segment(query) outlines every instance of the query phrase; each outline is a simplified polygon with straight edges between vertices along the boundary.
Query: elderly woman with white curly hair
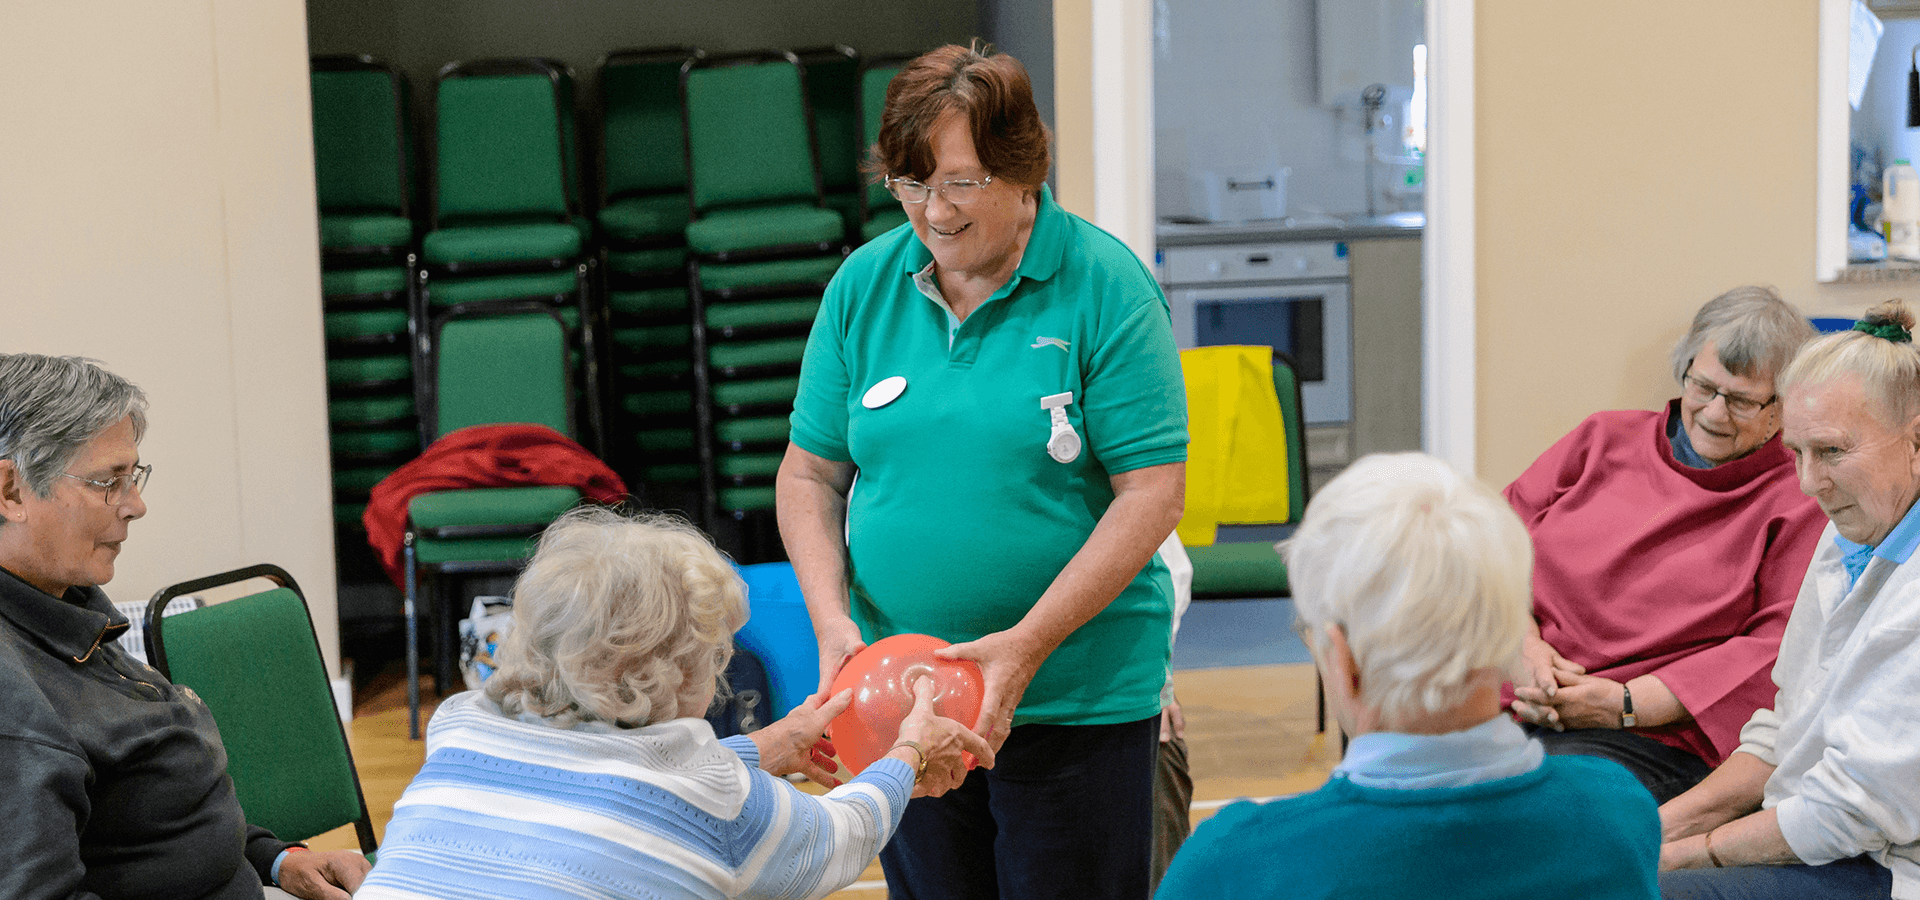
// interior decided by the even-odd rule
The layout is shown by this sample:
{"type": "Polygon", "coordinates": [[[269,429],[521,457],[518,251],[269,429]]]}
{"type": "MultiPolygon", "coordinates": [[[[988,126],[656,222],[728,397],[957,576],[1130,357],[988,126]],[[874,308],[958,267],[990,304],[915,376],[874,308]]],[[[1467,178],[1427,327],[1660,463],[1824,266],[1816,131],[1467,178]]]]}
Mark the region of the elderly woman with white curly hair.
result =
{"type": "Polygon", "coordinates": [[[1529,630],[1528,582],[1532,556],[1527,532],[1500,496],[1430,456],[1412,453],[1365,456],[1316,494],[1296,535],[1284,545],[1301,632],[1325,681],[1334,712],[1353,743],[1325,787],[1284,801],[1234,803],[1203,824],[1175,858],[1158,898],[1507,897],[1654,898],[1660,832],[1652,799],[1618,763],[1587,756],[1550,756],[1501,710],[1501,691],[1529,630]]]}
{"type": "Polygon", "coordinates": [[[705,536],[683,521],[665,516],[630,518],[601,508],[572,511],[548,528],[514,590],[514,624],[497,656],[498,669],[482,690],[449,697],[429,722],[426,762],[395,808],[378,861],[356,898],[512,896],[520,900],[598,896],[792,898],[825,896],[857,878],[893,833],[910,796],[945,793],[965,777],[967,751],[991,767],[992,749],[962,724],[933,714],[931,681],[920,679],[915,706],[900,726],[897,745],[844,786],[831,776],[822,731],[851,701],[851,691],[813,697],[787,717],[749,735],[717,739],[704,718],[732,650],[732,634],[747,619],[743,582],[705,536]],[[777,777],[799,771],[834,788],[823,796],[808,795],[777,777]]]}

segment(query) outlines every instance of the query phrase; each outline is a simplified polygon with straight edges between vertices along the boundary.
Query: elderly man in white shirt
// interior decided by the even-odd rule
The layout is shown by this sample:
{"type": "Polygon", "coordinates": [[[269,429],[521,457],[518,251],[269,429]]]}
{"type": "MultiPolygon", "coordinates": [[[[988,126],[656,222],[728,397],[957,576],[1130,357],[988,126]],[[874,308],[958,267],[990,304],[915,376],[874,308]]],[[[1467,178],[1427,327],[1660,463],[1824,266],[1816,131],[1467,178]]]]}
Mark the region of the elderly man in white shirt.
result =
{"type": "Polygon", "coordinates": [[[1741,732],[1741,747],[1701,784],[1663,806],[1662,895],[1669,898],[1920,898],[1920,657],[1920,515],[1920,353],[1911,342],[1912,315],[1899,300],[1876,307],[1851,332],[1823,337],[1807,345],[1780,377],[1784,442],[1794,454],[1802,487],[1831,519],[1801,588],[1773,674],[1779,690],[1773,708],[1759,710],[1741,732]]]}

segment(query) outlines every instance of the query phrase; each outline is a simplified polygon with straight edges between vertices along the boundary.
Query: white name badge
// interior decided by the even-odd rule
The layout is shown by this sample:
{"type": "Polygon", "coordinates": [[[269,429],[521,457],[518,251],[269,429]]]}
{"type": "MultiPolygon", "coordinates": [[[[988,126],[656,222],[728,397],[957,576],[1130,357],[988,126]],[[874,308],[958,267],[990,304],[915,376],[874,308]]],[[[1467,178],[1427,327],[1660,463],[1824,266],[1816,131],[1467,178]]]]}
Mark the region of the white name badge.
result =
{"type": "Polygon", "coordinates": [[[868,409],[878,409],[891,403],[903,394],[907,386],[907,381],[904,376],[895,375],[884,379],[871,386],[863,395],[862,406],[868,409]]]}

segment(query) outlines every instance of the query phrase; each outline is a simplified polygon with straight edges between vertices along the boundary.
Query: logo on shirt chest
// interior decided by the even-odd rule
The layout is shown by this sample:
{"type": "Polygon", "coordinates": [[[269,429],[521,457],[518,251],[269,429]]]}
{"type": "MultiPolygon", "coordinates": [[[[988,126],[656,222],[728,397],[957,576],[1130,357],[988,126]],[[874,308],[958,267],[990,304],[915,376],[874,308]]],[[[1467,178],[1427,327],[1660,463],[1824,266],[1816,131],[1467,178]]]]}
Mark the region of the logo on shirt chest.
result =
{"type": "Polygon", "coordinates": [[[1069,343],[1063,339],[1041,336],[1036,338],[1036,342],[1030,345],[1033,348],[1041,348],[1051,346],[1056,347],[1064,351],[1070,352],[1069,343]]]}

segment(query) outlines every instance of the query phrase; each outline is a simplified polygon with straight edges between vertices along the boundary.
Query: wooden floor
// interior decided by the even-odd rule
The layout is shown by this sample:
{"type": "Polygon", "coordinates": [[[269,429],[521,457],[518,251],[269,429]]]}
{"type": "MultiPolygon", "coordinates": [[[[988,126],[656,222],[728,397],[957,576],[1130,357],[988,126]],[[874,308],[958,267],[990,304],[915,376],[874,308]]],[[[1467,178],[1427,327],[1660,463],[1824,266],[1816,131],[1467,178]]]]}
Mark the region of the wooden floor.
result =
{"type": "MultiPolygon", "coordinates": [[[[1176,690],[1187,716],[1190,759],[1195,786],[1194,821],[1200,822],[1226,801],[1241,797],[1266,797],[1314,790],[1325,781],[1339,754],[1337,734],[1315,734],[1315,679],[1312,667],[1304,664],[1176,671],[1176,690]]],[[[423,745],[408,739],[404,691],[391,681],[374,683],[358,697],[350,737],[366,798],[373,811],[376,832],[383,835],[392,806],[422,763],[423,745]]],[[[880,900],[887,895],[876,862],[857,883],[831,896],[840,900],[880,900]]],[[[320,849],[357,847],[350,827],[318,837],[309,843],[320,849]]]]}

